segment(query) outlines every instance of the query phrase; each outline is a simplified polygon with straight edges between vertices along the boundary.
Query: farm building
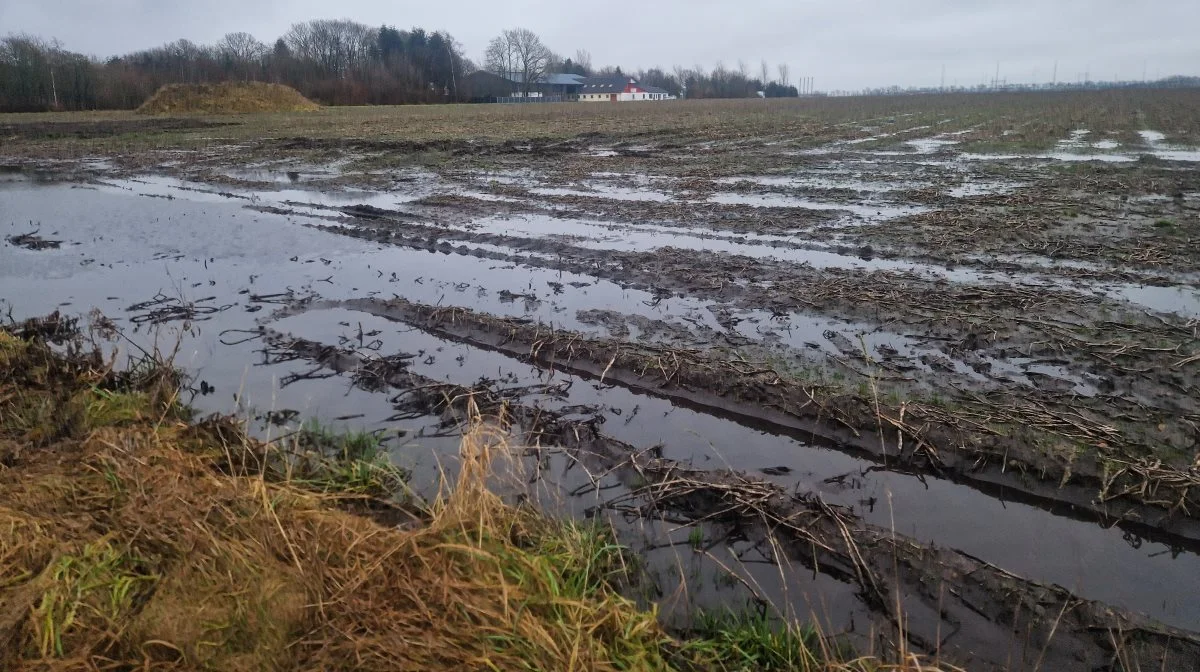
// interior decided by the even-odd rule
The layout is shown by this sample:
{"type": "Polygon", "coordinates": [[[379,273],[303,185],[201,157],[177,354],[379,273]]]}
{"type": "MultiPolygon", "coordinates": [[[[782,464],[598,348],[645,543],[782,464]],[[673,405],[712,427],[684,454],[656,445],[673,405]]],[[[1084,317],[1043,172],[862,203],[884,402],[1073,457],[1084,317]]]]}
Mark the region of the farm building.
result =
{"type": "Polygon", "coordinates": [[[496,74],[482,70],[478,70],[466,76],[459,85],[459,91],[463,94],[464,98],[472,102],[493,102],[496,98],[512,96],[514,84],[507,79],[496,74]]]}
{"type": "Polygon", "coordinates": [[[478,71],[466,77],[464,84],[469,99],[480,102],[487,100],[498,102],[562,102],[569,101],[592,102],[617,102],[666,100],[674,98],[669,92],[661,88],[640,85],[635,78],[620,75],[588,77],[573,74],[549,73],[529,87],[530,91],[526,94],[522,74],[512,73],[506,76],[484,71],[478,71]]]}
{"type": "Polygon", "coordinates": [[[623,76],[609,76],[605,77],[590,77],[583,79],[578,98],[580,102],[619,102],[665,100],[670,99],[670,95],[666,90],[656,87],[640,85],[635,78],[623,76]]]}
{"type": "Polygon", "coordinates": [[[544,81],[539,84],[540,88],[548,95],[575,96],[579,95],[583,82],[586,78],[580,75],[570,74],[553,73],[545,76],[544,81]]]}
{"type": "MultiPolygon", "coordinates": [[[[529,88],[528,97],[555,97],[573,100],[574,96],[578,95],[584,77],[579,75],[559,73],[547,73],[534,82],[529,88]]],[[[520,73],[511,73],[505,76],[491,75],[507,83],[510,90],[509,96],[516,97],[525,96],[524,76],[520,73]]]]}

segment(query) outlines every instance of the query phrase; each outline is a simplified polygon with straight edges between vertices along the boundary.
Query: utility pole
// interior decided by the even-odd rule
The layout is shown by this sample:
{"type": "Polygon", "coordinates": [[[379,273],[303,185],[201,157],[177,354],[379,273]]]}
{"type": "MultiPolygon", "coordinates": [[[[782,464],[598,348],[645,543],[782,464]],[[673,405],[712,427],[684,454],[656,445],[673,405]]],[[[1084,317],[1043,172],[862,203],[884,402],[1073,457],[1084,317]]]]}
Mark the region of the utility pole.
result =
{"type": "Polygon", "coordinates": [[[945,80],[946,68],[943,62],[941,69],[940,91],[943,92],[945,91],[945,80]]]}
{"type": "Polygon", "coordinates": [[[993,80],[993,90],[996,90],[998,88],[999,80],[999,75],[1000,65],[999,61],[997,61],[994,79],[993,80]]]}
{"type": "Polygon", "coordinates": [[[1054,63],[1053,73],[1052,78],[1052,84],[1057,84],[1057,80],[1058,60],[1056,59],[1054,63]]]}

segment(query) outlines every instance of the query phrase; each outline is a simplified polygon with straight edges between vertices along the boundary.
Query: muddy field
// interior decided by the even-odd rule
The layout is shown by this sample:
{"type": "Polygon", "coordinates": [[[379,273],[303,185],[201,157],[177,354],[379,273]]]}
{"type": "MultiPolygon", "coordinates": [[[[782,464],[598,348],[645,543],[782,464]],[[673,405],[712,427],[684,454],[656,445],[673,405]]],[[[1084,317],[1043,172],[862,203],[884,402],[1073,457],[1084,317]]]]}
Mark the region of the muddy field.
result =
{"type": "Polygon", "coordinates": [[[667,624],[685,630],[697,609],[754,604],[846,636],[863,649],[905,645],[975,669],[1191,669],[1200,661],[1200,256],[1200,92],[1159,92],[675,104],[584,111],[572,106],[331,109],[310,115],[143,121],[119,116],[0,116],[0,307],[12,320],[59,311],[121,330],[111,347],[173,350],[192,380],[192,404],[205,412],[236,413],[267,439],[285,434],[309,418],[382,433],[393,455],[428,493],[455,467],[460,421],[469,402],[505,420],[526,452],[523,485],[502,485],[564,515],[607,518],[647,563],[639,598],[660,603],[667,624]]]}

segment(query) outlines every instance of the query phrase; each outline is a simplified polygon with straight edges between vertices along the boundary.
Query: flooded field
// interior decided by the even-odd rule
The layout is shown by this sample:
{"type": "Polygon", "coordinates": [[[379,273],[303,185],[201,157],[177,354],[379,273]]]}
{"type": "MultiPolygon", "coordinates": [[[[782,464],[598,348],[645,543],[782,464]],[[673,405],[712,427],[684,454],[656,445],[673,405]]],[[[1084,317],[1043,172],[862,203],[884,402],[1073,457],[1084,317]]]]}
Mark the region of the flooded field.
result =
{"type": "Polygon", "coordinates": [[[204,413],[236,414],[266,439],[286,435],[307,419],[378,432],[419,493],[430,497],[455,469],[465,399],[501,419],[524,451],[514,459],[523,478],[503,486],[559,515],[606,519],[646,562],[647,584],[636,597],[659,603],[667,623],[685,629],[698,609],[766,604],[775,615],[815,623],[864,647],[897,639],[975,669],[1101,669],[1117,656],[1151,670],[1200,666],[1200,342],[1200,125],[1192,92],[1143,92],[1124,99],[1023,100],[816,102],[786,107],[726,106],[715,118],[682,104],[677,125],[659,107],[649,119],[568,117],[547,131],[554,109],[491,112],[371,111],[323,112],[299,121],[239,119],[152,136],[47,139],[12,122],[0,158],[0,310],[12,321],[58,311],[120,330],[107,348],[167,350],[190,376],[191,404],[204,413]]]}

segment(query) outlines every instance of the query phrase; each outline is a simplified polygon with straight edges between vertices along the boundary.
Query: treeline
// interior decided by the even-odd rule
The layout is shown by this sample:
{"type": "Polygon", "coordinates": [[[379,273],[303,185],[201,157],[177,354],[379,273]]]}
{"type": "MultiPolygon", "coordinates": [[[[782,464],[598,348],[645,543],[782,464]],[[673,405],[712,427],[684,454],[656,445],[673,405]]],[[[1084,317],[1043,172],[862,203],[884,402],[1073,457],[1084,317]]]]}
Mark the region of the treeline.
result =
{"type": "Polygon", "coordinates": [[[767,98],[795,97],[799,95],[798,88],[789,83],[789,70],[787,65],[781,64],[773,74],[767,63],[763,61],[757,73],[751,73],[744,63],[740,63],[737,69],[729,69],[721,63],[708,72],[699,66],[691,68],[676,67],[669,73],[657,67],[640,72],[637,77],[642,83],[663,88],[675,94],[695,99],[710,98],[745,98],[758,96],[760,92],[767,98]]]}
{"type": "MultiPolygon", "coordinates": [[[[798,88],[789,84],[789,67],[781,63],[774,72],[764,60],[757,73],[752,74],[744,62],[740,62],[736,70],[728,69],[721,63],[709,72],[698,66],[690,69],[676,66],[671,73],[657,67],[631,74],[642,84],[661,88],[676,96],[692,98],[744,98],[762,95],[766,97],[798,97],[798,88]]],[[[543,43],[539,36],[526,29],[503,30],[490,44],[485,54],[484,65],[488,71],[503,76],[514,76],[528,94],[532,83],[549,73],[568,73],[582,75],[624,75],[620,67],[592,68],[590,52],[578,50],[573,58],[562,58],[543,43]]]]}
{"type": "MultiPolygon", "coordinates": [[[[421,29],[401,30],[388,26],[374,27],[347,20],[316,20],[295,24],[272,44],[264,43],[245,32],[229,33],[214,45],[199,45],[184,39],[151,49],[102,60],[65,50],[59,42],[19,33],[0,38],[0,112],[60,110],[127,109],[136,108],[164,84],[253,80],[287,84],[315,101],[328,105],[439,103],[471,100],[473,94],[460,84],[475,68],[449,33],[421,29]]],[[[754,74],[741,62],[736,70],[719,65],[711,70],[676,67],[670,73],[658,67],[632,74],[646,85],[657,86],[682,97],[705,98],[782,97],[799,95],[789,83],[786,64],[771,73],[765,61],[754,74]]],[[[592,68],[590,54],[581,50],[572,58],[560,59],[529,31],[518,29],[502,34],[510,39],[493,41],[486,60],[503,60],[505,71],[527,73],[531,78],[551,72],[572,72],[578,74],[621,74],[620,67],[592,68]]]]}
{"type": "Polygon", "coordinates": [[[270,46],[245,33],[231,33],[214,45],[199,45],[183,39],[157,48],[102,60],[67,51],[59,43],[28,35],[10,35],[0,39],[0,112],[59,110],[126,109],[137,107],[161,86],[172,83],[207,83],[234,80],[266,81],[290,85],[313,100],[329,105],[391,104],[459,101],[458,82],[474,68],[449,33],[415,28],[409,32],[386,26],[376,28],[346,20],[317,20],[295,24],[270,46]]]}
{"type": "Polygon", "coordinates": [[[971,86],[923,87],[908,87],[904,88],[897,86],[872,88],[851,92],[834,92],[840,95],[857,95],[880,96],[933,94],[938,93],[971,93],[1091,91],[1111,90],[1200,88],[1200,77],[1182,76],[1178,75],[1156,80],[1115,81],[1091,81],[1036,83],[1014,83],[1000,82],[982,83],[971,86]]]}

